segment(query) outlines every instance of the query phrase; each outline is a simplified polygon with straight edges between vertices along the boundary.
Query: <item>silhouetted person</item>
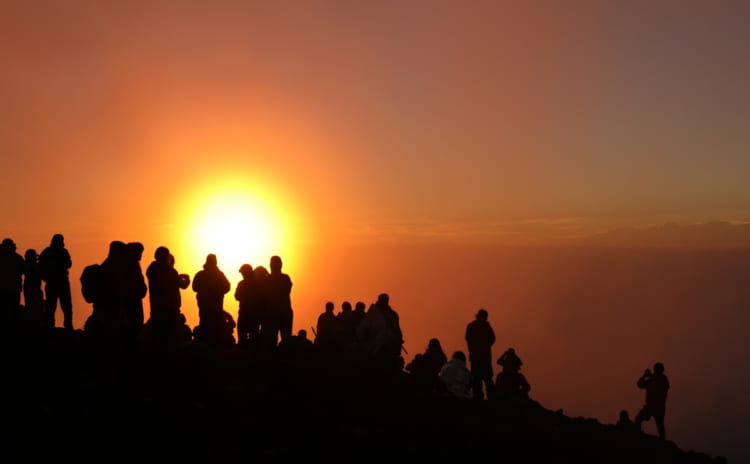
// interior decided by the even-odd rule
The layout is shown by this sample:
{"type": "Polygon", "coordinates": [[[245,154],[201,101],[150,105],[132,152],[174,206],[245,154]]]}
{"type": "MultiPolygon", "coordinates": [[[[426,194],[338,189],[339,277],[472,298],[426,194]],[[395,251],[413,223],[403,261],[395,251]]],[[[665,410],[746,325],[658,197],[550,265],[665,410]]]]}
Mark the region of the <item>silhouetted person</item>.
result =
{"type": "Polygon", "coordinates": [[[44,320],[44,294],[43,296],[41,273],[38,263],[38,255],[35,249],[27,249],[24,256],[25,265],[24,272],[23,289],[24,303],[29,319],[35,327],[40,327],[44,320]]]}
{"type": "Polygon", "coordinates": [[[375,362],[375,367],[390,370],[403,365],[401,354],[404,342],[398,313],[390,306],[388,293],[383,293],[378,296],[376,303],[372,304],[361,322],[357,327],[357,339],[367,357],[375,362]]]}
{"type": "Polygon", "coordinates": [[[354,321],[353,324],[355,327],[355,331],[356,333],[356,328],[365,316],[366,312],[366,304],[362,301],[357,301],[354,306],[353,313],[352,317],[354,321]]]}
{"type": "MultiPolygon", "coordinates": [[[[301,362],[309,361],[313,358],[314,352],[314,342],[307,337],[307,331],[304,329],[300,329],[297,334],[287,339],[280,342],[278,347],[280,358],[288,361],[301,362]]],[[[304,367],[308,368],[311,366],[306,366],[304,367]]]]}
{"type": "Polygon", "coordinates": [[[306,329],[299,329],[294,341],[297,352],[304,356],[305,358],[309,358],[311,356],[313,347],[313,341],[308,338],[306,329]]]}
{"type": "Polygon", "coordinates": [[[469,400],[474,397],[473,390],[473,383],[472,375],[466,364],[466,356],[464,352],[459,350],[454,352],[450,360],[442,366],[438,376],[439,378],[439,388],[441,393],[446,397],[464,400],[469,400]]]}
{"type": "Polygon", "coordinates": [[[492,347],[495,342],[495,334],[493,329],[488,321],[488,312],[484,309],[479,309],[475,316],[475,320],[468,324],[465,333],[465,339],[467,343],[469,355],[470,367],[474,383],[473,390],[476,399],[483,400],[485,392],[488,399],[491,399],[494,394],[495,387],[493,378],[492,347]]]}
{"type": "Polygon", "coordinates": [[[131,242],[127,244],[126,278],[125,313],[129,327],[133,335],[137,334],[143,325],[145,320],[143,301],[147,294],[147,286],[141,265],[144,248],[143,244],[139,242],[131,242]]]}
{"type": "Polygon", "coordinates": [[[289,275],[282,272],[282,259],[278,256],[272,256],[270,259],[270,273],[267,279],[267,302],[270,315],[270,321],[277,326],[271,328],[272,340],[273,347],[277,345],[279,338],[283,339],[292,336],[293,318],[293,311],[291,301],[291,296],[292,282],[289,275]]]}
{"type": "Polygon", "coordinates": [[[227,321],[223,305],[224,295],[230,291],[230,284],[224,273],[218,267],[216,254],[208,254],[202,269],[195,274],[192,283],[192,289],[196,292],[196,296],[199,313],[199,325],[196,331],[196,340],[199,333],[201,339],[218,348],[224,344],[224,338],[227,321]]]}
{"type": "Polygon", "coordinates": [[[626,432],[630,432],[637,431],[638,429],[635,424],[633,420],[631,419],[627,410],[620,410],[618,421],[616,423],[617,428],[626,432]]]}
{"type": "Polygon", "coordinates": [[[45,282],[45,291],[46,297],[45,310],[48,323],[51,328],[55,328],[55,313],[58,303],[63,315],[63,328],[73,330],[73,323],[72,304],[69,277],[69,271],[72,266],[72,261],[69,252],[65,247],[63,234],[54,234],[49,246],[42,251],[39,257],[39,264],[42,274],[42,278],[45,282]]]}
{"type": "Polygon", "coordinates": [[[169,350],[176,347],[184,338],[184,316],[181,312],[181,291],[187,288],[191,282],[188,274],[181,274],[174,268],[174,258],[167,247],[161,246],[155,250],[154,259],[147,268],[146,273],[148,284],[148,294],[150,310],[150,315],[147,323],[148,333],[145,338],[146,348],[158,351],[169,350]]]}
{"type": "Polygon", "coordinates": [[[342,350],[348,350],[348,348],[352,347],[356,341],[356,329],[357,321],[351,304],[348,300],[341,303],[341,311],[335,315],[338,329],[338,344],[342,350]]]}
{"type": "Polygon", "coordinates": [[[637,387],[646,390],[645,404],[636,416],[635,421],[635,425],[639,431],[643,421],[647,421],[653,418],[657,427],[658,435],[661,439],[666,439],[666,434],[664,421],[666,406],[666,399],[670,385],[667,377],[664,373],[664,365],[658,362],[653,365],[653,372],[647,368],[637,382],[637,387]]]}
{"type": "Polygon", "coordinates": [[[428,345],[425,351],[416,355],[410,363],[405,366],[405,370],[411,374],[412,384],[418,393],[426,394],[430,394],[436,391],[440,371],[448,360],[440,342],[436,337],[429,340],[428,345]]]}
{"type": "Polygon", "coordinates": [[[255,279],[255,272],[250,264],[244,264],[238,269],[243,278],[237,285],[235,290],[234,297],[239,303],[238,317],[237,322],[238,344],[244,347],[255,349],[259,347],[260,333],[265,302],[262,292],[263,279],[255,279]]]}
{"type": "Polygon", "coordinates": [[[329,301],[325,303],[324,312],[318,316],[316,326],[316,335],[314,343],[317,354],[327,360],[337,354],[339,348],[338,325],[335,313],[335,306],[333,302],[329,301]]]}
{"type": "Polygon", "coordinates": [[[495,388],[497,393],[504,399],[518,400],[519,399],[528,399],[528,394],[531,388],[530,384],[525,377],[520,371],[522,363],[514,348],[508,348],[497,361],[497,362],[503,369],[499,372],[495,380],[495,388]]]}
{"type": "Polygon", "coordinates": [[[93,310],[85,325],[86,332],[93,336],[89,339],[96,340],[101,349],[118,350],[124,346],[127,323],[126,315],[127,287],[128,249],[126,243],[122,241],[116,240],[110,242],[107,257],[101,262],[98,286],[97,297],[93,304],[93,310]]]}
{"type": "Polygon", "coordinates": [[[267,355],[272,354],[276,346],[278,331],[278,322],[276,317],[271,311],[268,294],[269,290],[268,282],[269,272],[265,266],[259,265],[254,268],[253,273],[253,277],[254,285],[257,290],[256,295],[258,299],[257,303],[260,320],[260,330],[259,337],[260,351],[267,355]]]}
{"type": "Polygon", "coordinates": [[[17,247],[14,241],[9,238],[5,238],[0,245],[0,329],[7,329],[17,321],[20,311],[23,277],[25,269],[25,265],[24,258],[16,251],[17,247]]]}

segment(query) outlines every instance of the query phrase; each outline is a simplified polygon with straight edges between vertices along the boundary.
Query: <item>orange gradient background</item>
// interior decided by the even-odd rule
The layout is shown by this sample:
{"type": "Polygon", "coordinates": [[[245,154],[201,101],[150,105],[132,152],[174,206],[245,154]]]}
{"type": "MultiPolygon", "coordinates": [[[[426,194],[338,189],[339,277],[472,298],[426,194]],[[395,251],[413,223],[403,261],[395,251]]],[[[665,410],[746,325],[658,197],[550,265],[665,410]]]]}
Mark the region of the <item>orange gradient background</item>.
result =
{"type": "MultiPolygon", "coordinates": [[[[579,2],[564,6],[558,2],[472,2],[471,7],[454,2],[292,2],[281,5],[250,2],[5,2],[0,17],[0,196],[1,234],[25,249],[43,250],[54,233],[62,233],[71,252],[75,327],[82,328],[92,309],[81,298],[78,277],[84,266],[104,260],[111,240],[143,242],[145,270],[158,246],[171,248],[179,271],[194,276],[211,252],[233,285],[224,305],[235,316],[234,290],[242,263],[267,266],[270,256],[280,254],[293,281],[294,330],[312,328],[326,301],[370,302],[386,291],[403,322],[408,361],[437,336],[447,353],[466,348],[462,334],[480,306],[488,310],[498,338],[494,356],[513,345],[521,355],[534,398],[549,408],[614,423],[621,408],[636,413],[644,396],[634,385],[642,370],[662,360],[673,385],[668,402],[667,431],[679,447],[727,456],[732,463],[750,458],[743,436],[750,426],[747,332],[750,328],[750,188],[747,183],[750,109],[747,7],[741,3],[643,2],[579,2]]],[[[198,322],[193,292],[183,291],[183,309],[192,327],[198,322]]]]}

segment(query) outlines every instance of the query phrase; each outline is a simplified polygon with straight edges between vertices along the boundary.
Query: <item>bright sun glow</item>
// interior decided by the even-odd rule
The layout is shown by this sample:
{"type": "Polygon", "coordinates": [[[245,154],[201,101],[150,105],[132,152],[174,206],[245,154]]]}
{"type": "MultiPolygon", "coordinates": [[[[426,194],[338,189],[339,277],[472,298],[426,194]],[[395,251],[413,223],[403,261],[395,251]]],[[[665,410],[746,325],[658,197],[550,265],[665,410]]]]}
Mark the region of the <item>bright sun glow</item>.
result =
{"type": "MultiPolygon", "coordinates": [[[[232,295],[237,282],[242,278],[238,270],[243,263],[251,264],[254,268],[261,265],[267,268],[271,256],[280,255],[284,261],[285,270],[294,266],[294,260],[297,254],[297,243],[295,243],[296,218],[284,201],[272,192],[253,182],[223,178],[196,190],[193,199],[184,204],[190,208],[180,212],[179,221],[184,223],[184,242],[180,248],[180,255],[176,255],[176,268],[193,276],[201,269],[207,255],[211,253],[217,256],[218,264],[232,284],[232,295]]],[[[233,309],[233,296],[225,297],[225,309],[233,309]]]]}

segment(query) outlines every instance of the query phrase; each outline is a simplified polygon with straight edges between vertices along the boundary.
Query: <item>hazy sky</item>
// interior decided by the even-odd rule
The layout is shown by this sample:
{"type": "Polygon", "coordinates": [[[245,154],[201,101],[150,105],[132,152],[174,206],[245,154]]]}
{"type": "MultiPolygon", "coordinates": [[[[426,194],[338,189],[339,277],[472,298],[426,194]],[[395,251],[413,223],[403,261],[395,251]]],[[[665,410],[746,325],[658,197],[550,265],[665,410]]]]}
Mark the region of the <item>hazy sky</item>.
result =
{"type": "MultiPolygon", "coordinates": [[[[20,249],[45,247],[53,233],[64,233],[74,259],[74,285],[84,265],[104,259],[110,240],[143,241],[146,267],[157,245],[175,250],[178,269],[193,275],[207,253],[234,242],[220,236],[237,225],[217,219],[219,233],[200,235],[213,211],[251,206],[265,229],[252,252],[218,254],[232,280],[239,262],[265,265],[270,254],[281,253],[294,280],[299,329],[313,324],[326,299],[373,300],[380,291],[392,291],[394,303],[427,304],[416,288],[440,290],[432,277],[462,273],[460,289],[473,294],[465,304],[431,294],[435,314],[458,316],[462,328],[481,304],[489,307],[491,317],[500,314],[496,269],[485,249],[496,245],[586,243],[617,245],[750,245],[750,183],[745,179],[750,169],[750,59],[750,3],[737,1],[514,2],[404,1],[362,2],[0,1],[0,151],[2,235],[14,238],[20,249]],[[462,256],[477,275],[444,259],[427,264],[426,255],[462,256]]],[[[406,326],[419,335],[410,348],[413,354],[432,336],[403,306],[406,326]]],[[[531,307],[536,274],[528,271],[514,302],[531,307]]],[[[79,297],[74,310],[79,327],[91,311],[79,297]]],[[[188,320],[195,321],[191,293],[186,293],[188,320]]],[[[429,329],[449,330],[452,323],[436,322],[429,329]]],[[[450,345],[462,349],[460,329],[450,345]]]]}

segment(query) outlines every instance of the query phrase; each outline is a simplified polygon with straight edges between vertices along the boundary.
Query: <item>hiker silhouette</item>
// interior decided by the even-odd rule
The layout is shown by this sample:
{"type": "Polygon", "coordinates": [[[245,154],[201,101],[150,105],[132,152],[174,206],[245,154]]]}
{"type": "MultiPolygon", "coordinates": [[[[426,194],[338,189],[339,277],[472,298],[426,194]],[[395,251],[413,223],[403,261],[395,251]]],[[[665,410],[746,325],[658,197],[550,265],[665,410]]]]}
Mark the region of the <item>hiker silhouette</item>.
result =
{"type": "Polygon", "coordinates": [[[419,353],[415,355],[412,361],[405,366],[405,370],[411,374],[412,384],[415,390],[419,394],[426,394],[430,395],[436,392],[438,388],[437,383],[439,379],[440,370],[448,360],[446,355],[438,338],[433,338],[429,340],[428,345],[423,353],[419,353]]]}
{"type": "Polygon", "coordinates": [[[269,266],[270,272],[266,280],[267,284],[267,300],[269,317],[268,321],[271,325],[269,335],[270,339],[269,343],[274,347],[282,340],[292,336],[293,320],[293,311],[291,300],[292,281],[289,275],[282,272],[283,263],[280,257],[275,255],[270,258],[269,266]]]}
{"type": "Polygon", "coordinates": [[[462,400],[470,400],[474,398],[473,387],[474,382],[470,371],[466,363],[466,356],[464,351],[458,350],[452,353],[451,359],[444,364],[439,373],[439,392],[445,397],[462,400]]]}
{"type": "Polygon", "coordinates": [[[0,245],[0,329],[6,329],[11,330],[18,318],[20,309],[25,262],[23,257],[16,251],[17,247],[14,241],[9,238],[5,238],[0,245]]]}
{"type": "Polygon", "coordinates": [[[493,398],[495,391],[494,381],[493,378],[492,347],[495,342],[495,333],[488,320],[488,312],[484,309],[479,309],[476,314],[474,320],[467,325],[465,333],[465,338],[468,347],[470,367],[474,383],[473,388],[474,398],[480,400],[486,396],[488,400],[493,398]]]}
{"type": "Polygon", "coordinates": [[[71,256],[65,245],[64,235],[58,233],[53,235],[49,245],[39,254],[39,264],[42,278],[45,282],[45,311],[49,327],[55,328],[55,314],[58,302],[63,316],[63,328],[73,330],[73,320],[71,292],[69,278],[69,271],[72,266],[71,256]]]}
{"type": "Polygon", "coordinates": [[[27,249],[24,256],[24,261],[25,265],[24,269],[23,288],[24,304],[28,319],[34,328],[41,328],[44,321],[44,295],[42,285],[41,273],[38,262],[38,254],[35,249],[27,249]]]}
{"type": "Polygon", "coordinates": [[[403,359],[401,355],[404,340],[401,328],[399,314],[390,306],[390,296],[386,293],[380,293],[377,298],[376,302],[371,305],[365,316],[357,327],[357,340],[368,360],[372,362],[375,370],[383,369],[389,371],[396,369],[400,370],[403,364],[403,359]]]}
{"type": "Polygon", "coordinates": [[[237,326],[237,342],[241,347],[250,349],[255,352],[260,346],[260,339],[261,327],[263,322],[265,306],[264,289],[264,281],[263,276],[255,277],[260,273],[252,268],[251,264],[242,264],[238,270],[243,278],[237,285],[235,290],[234,297],[239,303],[237,326]]]}
{"type": "Polygon", "coordinates": [[[653,418],[657,428],[658,436],[662,439],[666,439],[666,431],[664,422],[666,409],[666,401],[670,384],[668,379],[664,372],[665,370],[664,364],[660,362],[656,362],[653,366],[653,371],[647,368],[637,382],[637,387],[646,391],[645,403],[635,418],[635,426],[640,430],[644,421],[648,421],[653,418]]]}
{"type": "Polygon", "coordinates": [[[230,291],[230,282],[218,266],[217,256],[213,254],[208,254],[201,270],[196,273],[192,281],[192,288],[195,293],[199,312],[199,323],[195,330],[195,338],[217,349],[226,348],[234,342],[233,335],[235,323],[224,309],[223,305],[224,295],[230,291]],[[232,337],[232,343],[229,343],[229,337],[232,337]]]}
{"type": "Polygon", "coordinates": [[[497,361],[498,365],[502,366],[502,370],[497,376],[495,382],[496,391],[503,399],[518,400],[526,400],[531,387],[525,376],[520,372],[522,361],[513,347],[506,350],[497,361]]]}
{"type": "Polygon", "coordinates": [[[143,350],[156,354],[167,354],[175,352],[183,343],[192,339],[192,333],[185,333],[185,318],[181,311],[181,290],[187,289],[190,283],[189,274],[179,273],[175,267],[175,259],[166,246],[159,246],[154,253],[154,259],[146,269],[146,276],[148,283],[148,293],[150,313],[141,336],[141,345],[143,350]]]}

